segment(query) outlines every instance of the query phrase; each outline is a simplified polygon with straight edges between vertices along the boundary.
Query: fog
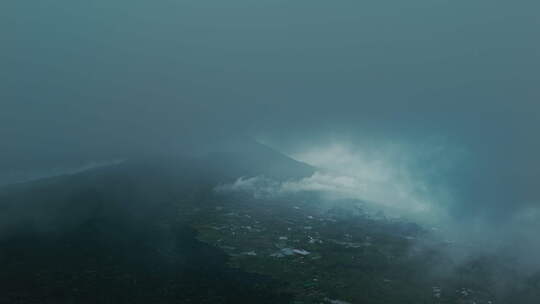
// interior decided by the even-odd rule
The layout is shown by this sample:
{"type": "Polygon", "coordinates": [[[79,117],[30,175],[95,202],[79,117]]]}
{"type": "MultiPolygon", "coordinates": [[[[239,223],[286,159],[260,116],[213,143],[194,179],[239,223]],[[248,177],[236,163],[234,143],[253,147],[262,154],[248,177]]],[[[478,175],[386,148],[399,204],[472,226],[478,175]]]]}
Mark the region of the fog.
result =
{"type": "Polygon", "coordinates": [[[459,0],[363,1],[200,0],[166,1],[24,1],[4,0],[0,6],[0,169],[4,178],[19,172],[41,172],[58,168],[73,168],[158,152],[182,153],[196,145],[247,136],[319,169],[314,176],[279,186],[290,189],[330,189],[332,193],[373,201],[449,223],[453,233],[492,241],[523,240],[523,253],[540,246],[533,237],[540,221],[540,138],[540,88],[537,83],[540,64],[538,1],[459,0]]]}

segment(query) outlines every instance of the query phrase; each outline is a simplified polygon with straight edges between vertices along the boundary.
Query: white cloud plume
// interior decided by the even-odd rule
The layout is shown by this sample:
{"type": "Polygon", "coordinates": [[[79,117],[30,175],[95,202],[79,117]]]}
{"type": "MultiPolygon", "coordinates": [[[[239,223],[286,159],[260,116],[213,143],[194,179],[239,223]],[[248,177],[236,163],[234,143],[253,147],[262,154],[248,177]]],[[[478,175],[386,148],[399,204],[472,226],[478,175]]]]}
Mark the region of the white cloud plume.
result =
{"type": "Polygon", "coordinates": [[[251,192],[256,197],[277,196],[305,192],[316,192],[330,199],[357,199],[385,209],[393,209],[398,214],[421,214],[427,217],[439,209],[434,201],[444,199],[444,192],[432,187],[422,179],[420,174],[412,173],[411,162],[403,146],[390,146],[383,150],[373,151],[359,151],[342,144],[335,144],[323,148],[315,149],[292,155],[296,159],[321,168],[311,176],[296,180],[277,181],[262,177],[239,178],[234,183],[220,186],[217,190],[226,191],[244,191],[251,192]]]}

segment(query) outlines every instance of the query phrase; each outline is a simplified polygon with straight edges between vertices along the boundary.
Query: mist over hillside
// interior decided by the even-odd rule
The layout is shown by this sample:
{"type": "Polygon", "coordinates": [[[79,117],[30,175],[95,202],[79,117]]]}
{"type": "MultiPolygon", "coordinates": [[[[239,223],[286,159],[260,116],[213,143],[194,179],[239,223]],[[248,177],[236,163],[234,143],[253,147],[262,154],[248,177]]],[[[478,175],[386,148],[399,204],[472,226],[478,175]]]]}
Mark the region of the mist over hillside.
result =
{"type": "Polygon", "coordinates": [[[131,301],[119,295],[135,290],[137,278],[145,277],[141,297],[145,302],[232,303],[248,293],[279,302],[329,303],[510,303],[535,299],[540,248],[536,232],[540,230],[540,139],[540,93],[536,75],[540,67],[539,2],[486,0],[337,1],[301,0],[162,1],[158,3],[139,0],[33,1],[4,0],[0,5],[0,211],[1,262],[11,265],[2,280],[13,283],[6,303],[78,302],[84,297],[73,290],[85,290],[87,296],[105,288],[101,298],[87,298],[87,303],[131,301]],[[163,280],[153,276],[153,269],[181,269],[193,259],[204,264],[198,255],[222,261],[206,273],[190,267],[189,275],[201,275],[193,285],[165,270],[163,280]],[[76,256],[58,277],[48,265],[63,265],[60,252],[76,256]],[[401,221],[420,226],[415,235],[405,235],[401,221]],[[250,273],[263,285],[250,285],[243,291],[234,288],[250,280],[250,273]],[[184,248],[175,235],[193,245],[193,252],[182,257],[184,248]],[[440,273],[424,281],[413,272],[440,273]],[[132,264],[119,263],[137,251],[132,264]],[[205,286],[213,286],[209,296],[200,295],[205,286]],[[233,282],[225,288],[215,284],[218,280],[233,282]],[[28,293],[27,286],[45,286],[28,293]],[[186,283],[193,292],[180,292],[186,283]],[[238,298],[225,292],[236,289],[238,298]],[[228,269],[237,265],[241,274],[228,269]]]}
{"type": "Polygon", "coordinates": [[[499,234],[499,238],[507,238],[496,244],[490,240],[479,241],[476,235],[455,234],[457,222],[451,222],[428,209],[415,210],[405,206],[414,202],[403,200],[396,204],[388,204],[384,199],[398,199],[388,188],[381,197],[377,184],[365,179],[364,191],[357,180],[304,164],[253,141],[245,141],[224,150],[192,156],[157,156],[140,158],[69,174],[0,187],[0,261],[5,267],[2,283],[6,291],[0,301],[30,303],[66,303],[72,300],[103,303],[159,301],[196,301],[202,303],[248,303],[252,301],[290,303],[296,301],[342,301],[379,303],[440,300],[486,303],[518,299],[524,303],[534,303],[539,267],[533,260],[529,260],[533,247],[527,253],[505,234],[499,234]],[[333,263],[348,265],[356,272],[347,274],[333,263]],[[313,275],[315,284],[306,289],[301,284],[313,275]],[[292,269],[298,272],[298,277],[286,275],[292,269]],[[338,289],[332,284],[348,284],[338,289]],[[422,271],[422,277],[411,273],[422,271]],[[371,291],[358,293],[363,288],[371,291]]]}

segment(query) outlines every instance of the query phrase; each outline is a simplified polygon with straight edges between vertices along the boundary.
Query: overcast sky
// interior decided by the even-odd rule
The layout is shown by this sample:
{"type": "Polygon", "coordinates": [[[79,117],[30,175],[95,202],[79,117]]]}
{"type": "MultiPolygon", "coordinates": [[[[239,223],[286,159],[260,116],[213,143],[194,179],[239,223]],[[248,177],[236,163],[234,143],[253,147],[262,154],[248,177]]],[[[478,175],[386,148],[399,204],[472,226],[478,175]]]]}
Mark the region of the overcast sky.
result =
{"type": "Polygon", "coordinates": [[[456,212],[462,214],[487,214],[496,218],[537,205],[539,200],[540,156],[540,88],[538,84],[540,65],[540,2],[531,0],[504,1],[494,0],[370,0],[366,1],[276,0],[174,0],[161,1],[121,0],[71,1],[63,0],[37,1],[4,0],[0,5],[0,164],[5,168],[77,155],[92,158],[92,153],[130,150],[189,142],[186,138],[201,138],[239,134],[252,136],[292,155],[335,144],[349,146],[351,151],[385,151],[393,155],[406,154],[407,162],[435,185],[443,184],[457,197],[456,212]]]}

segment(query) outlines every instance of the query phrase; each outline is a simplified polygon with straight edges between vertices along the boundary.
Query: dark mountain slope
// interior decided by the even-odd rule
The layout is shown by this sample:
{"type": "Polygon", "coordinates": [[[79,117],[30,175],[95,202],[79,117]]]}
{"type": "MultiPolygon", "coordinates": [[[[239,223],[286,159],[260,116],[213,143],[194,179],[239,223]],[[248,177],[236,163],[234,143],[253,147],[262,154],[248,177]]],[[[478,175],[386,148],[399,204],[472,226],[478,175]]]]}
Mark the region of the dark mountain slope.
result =
{"type": "Polygon", "coordinates": [[[6,186],[0,189],[0,265],[3,269],[0,280],[3,292],[0,296],[0,303],[279,303],[288,303],[291,297],[276,290],[280,283],[267,277],[231,269],[226,265],[228,258],[221,250],[197,241],[195,232],[182,221],[179,214],[205,204],[215,185],[246,175],[265,175],[291,178],[311,173],[309,166],[299,163],[263,146],[254,143],[240,147],[229,147],[213,153],[201,153],[195,156],[174,156],[168,155],[137,157],[120,164],[98,168],[75,174],[48,178],[32,182],[6,186]]]}

